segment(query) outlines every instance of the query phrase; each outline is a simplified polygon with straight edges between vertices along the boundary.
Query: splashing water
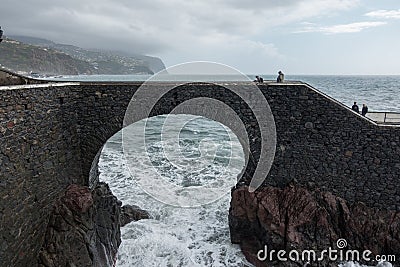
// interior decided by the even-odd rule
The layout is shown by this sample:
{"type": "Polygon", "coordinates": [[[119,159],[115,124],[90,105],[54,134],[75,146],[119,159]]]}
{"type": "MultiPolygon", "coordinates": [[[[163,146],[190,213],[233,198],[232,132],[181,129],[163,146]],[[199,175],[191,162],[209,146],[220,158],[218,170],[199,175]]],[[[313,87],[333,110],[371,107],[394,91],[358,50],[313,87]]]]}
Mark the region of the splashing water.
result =
{"type": "MultiPolygon", "coordinates": [[[[179,164],[192,164],[191,159],[202,159],[196,163],[204,166],[199,171],[190,173],[175,168],[160,152],[161,148],[165,149],[174,144],[168,140],[159,141],[158,134],[156,127],[164,117],[161,116],[149,119],[148,125],[155,125],[154,129],[150,129],[150,139],[147,143],[147,155],[139,154],[132,158],[125,158],[122,152],[120,132],[111,138],[103,151],[99,165],[101,173],[100,179],[109,184],[114,194],[125,204],[132,204],[137,205],[146,210],[151,214],[152,219],[133,222],[122,228],[122,243],[119,250],[117,262],[117,266],[241,266],[250,265],[242,255],[239,247],[230,243],[228,220],[228,214],[230,197],[229,190],[218,200],[212,203],[195,208],[184,208],[174,207],[160,202],[145,193],[139,185],[138,180],[155,174],[148,170],[154,166],[148,166],[149,158],[152,164],[157,166],[160,174],[170,182],[186,186],[193,186],[216,182],[215,178],[230,159],[233,167],[222,174],[235,183],[237,176],[244,166],[244,160],[242,148],[238,140],[229,140],[222,125],[204,118],[198,119],[181,131],[182,136],[180,140],[181,152],[186,156],[179,164]],[[127,167],[127,160],[134,160],[136,166],[131,174],[127,167]],[[204,138],[211,139],[218,144],[209,147],[203,142],[204,138]],[[200,151],[207,151],[205,158],[200,156],[200,151]],[[206,157],[210,154],[214,154],[213,161],[206,157]]],[[[187,119],[188,115],[176,116],[176,120],[187,119]]],[[[141,142],[131,143],[137,146],[141,142]]]]}

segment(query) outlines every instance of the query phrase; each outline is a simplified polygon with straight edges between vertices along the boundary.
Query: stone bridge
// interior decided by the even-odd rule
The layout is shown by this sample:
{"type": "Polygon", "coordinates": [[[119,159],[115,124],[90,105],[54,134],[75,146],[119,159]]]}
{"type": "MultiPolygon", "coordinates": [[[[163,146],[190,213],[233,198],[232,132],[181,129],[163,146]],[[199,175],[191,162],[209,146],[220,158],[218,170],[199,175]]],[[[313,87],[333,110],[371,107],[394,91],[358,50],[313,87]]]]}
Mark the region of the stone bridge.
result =
{"type": "MultiPolygon", "coordinates": [[[[53,204],[70,184],[90,185],[96,182],[89,179],[89,173],[96,165],[96,156],[108,139],[122,128],[125,112],[132,97],[142,84],[138,82],[126,83],[58,83],[30,84],[24,80],[24,85],[2,86],[0,92],[0,266],[29,266],[37,256],[42,243],[53,204]]],[[[327,192],[350,203],[363,202],[367,207],[399,212],[400,194],[400,127],[382,126],[352,111],[340,103],[304,83],[266,83],[258,86],[271,108],[275,120],[277,135],[275,159],[263,187],[284,188],[292,184],[302,188],[327,192]]],[[[152,111],[151,116],[170,113],[180,103],[194,98],[203,97],[219,100],[231,107],[244,123],[250,144],[250,159],[241,177],[242,187],[247,185],[261,152],[260,141],[260,128],[248,103],[225,88],[223,84],[206,84],[200,83],[179,86],[161,99],[152,111]]],[[[252,94],[251,85],[230,83],[230,86],[249,86],[249,94],[252,94]]],[[[231,231],[240,226],[233,221],[231,231]]],[[[237,134],[241,134],[231,125],[227,125],[237,134]]],[[[241,237],[232,240],[241,244],[241,237]]],[[[156,88],[162,84],[155,83],[150,85],[156,88]]]]}

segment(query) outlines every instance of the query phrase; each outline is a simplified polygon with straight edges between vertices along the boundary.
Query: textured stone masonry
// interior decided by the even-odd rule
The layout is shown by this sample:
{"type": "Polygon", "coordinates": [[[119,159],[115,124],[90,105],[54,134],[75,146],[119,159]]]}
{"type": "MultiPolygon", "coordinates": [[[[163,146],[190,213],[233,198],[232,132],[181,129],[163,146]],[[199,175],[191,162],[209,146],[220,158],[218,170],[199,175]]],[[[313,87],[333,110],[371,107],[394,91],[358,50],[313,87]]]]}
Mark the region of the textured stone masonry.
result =
{"type": "MultiPolygon", "coordinates": [[[[0,88],[0,266],[28,266],[38,255],[53,205],[70,183],[89,185],[89,173],[95,156],[110,137],[121,129],[126,108],[140,83],[83,83],[75,85],[31,87],[27,88],[0,88]]],[[[379,126],[354,113],[304,84],[265,84],[258,86],[269,102],[275,118],[278,139],[276,157],[265,185],[283,187],[292,181],[310,190],[317,189],[329,192],[350,202],[360,201],[371,207],[378,207],[390,210],[399,210],[400,186],[398,181],[400,173],[400,128],[379,126]]],[[[247,104],[224,88],[216,85],[196,84],[177,88],[160,100],[153,110],[152,115],[165,114],[182,101],[202,96],[221,100],[232,108],[245,123],[251,141],[250,145],[253,159],[257,159],[260,153],[260,134],[252,113],[247,104]]],[[[246,185],[255,167],[251,161],[242,180],[246,185]]]]}
{"type": "Polygon", "coordinates": [[[268,99],[276,122],[278,139],[276,157],[270,173],[264,184],[282,187],[293,180],[306,187],[312,189],[318,188],[330,192],[351,202],[362,201],[372,207],[387,208],[391,210],[400,210],[400,127],[391,127],[379,126],[330,100],[319,93],[304,85],[290,86],[272,86],[263,90],[264,94],[268,99]]]}

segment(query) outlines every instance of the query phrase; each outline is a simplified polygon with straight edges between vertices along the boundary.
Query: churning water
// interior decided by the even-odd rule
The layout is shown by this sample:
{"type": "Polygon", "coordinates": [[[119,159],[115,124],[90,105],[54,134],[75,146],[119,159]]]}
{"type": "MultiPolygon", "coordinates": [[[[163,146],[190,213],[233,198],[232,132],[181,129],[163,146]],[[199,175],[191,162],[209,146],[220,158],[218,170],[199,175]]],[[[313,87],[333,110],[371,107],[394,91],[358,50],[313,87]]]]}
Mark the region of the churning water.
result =
{"type": "MultiPolygon", "coordinates": [[[[229,188],[235,184],[237,177],[244,165],[244,158],[241,145],[234,135],[230,135],[227,128],[213,121],[204,118],[187,115],[173,115],[172,122],[178,126],[183,122],[188,122],[180,132],[178,148],[173,140],[161,140],[160,128],[166,116],[153,117],[147,120],[146,144],[141,140],[131,140],[133,149],[137,148],[139,152],[144,152],[139,146],[146,147],[147,153],[130,153],[127,158],[123,156],[121,131],[109,140],[102,154],[100,163],[101,179],[109,184],[114,194],[125,204],[134,204],[150,212],[152,219],[133,222],[122,228],[122,244],[119,250],[118,261],[118,266],[242,266],[244,259],[238,247],[230,244],[228,222],[227,218],[229,206],[229,188]],[[145,192],[140,179],[153,180],[164,179],[173,184],[185,187],[193,187],[216,183],[228,183],[225,191],[217,201],[198,207],[186,208],[174,207],[157,200],[145,192]],[[164,151],[172,151],[167,159],[164,151]],[[185,170],[185,164],[191,171],[185,170]]],[[[180,193],[179,190],[166,191],[160,191],[160,195],[173,198],[180,193]]],[[[135,131],[143,131],[144,120],[135,124],[133,129],[128,132],[135,136],[135,131]]]]}

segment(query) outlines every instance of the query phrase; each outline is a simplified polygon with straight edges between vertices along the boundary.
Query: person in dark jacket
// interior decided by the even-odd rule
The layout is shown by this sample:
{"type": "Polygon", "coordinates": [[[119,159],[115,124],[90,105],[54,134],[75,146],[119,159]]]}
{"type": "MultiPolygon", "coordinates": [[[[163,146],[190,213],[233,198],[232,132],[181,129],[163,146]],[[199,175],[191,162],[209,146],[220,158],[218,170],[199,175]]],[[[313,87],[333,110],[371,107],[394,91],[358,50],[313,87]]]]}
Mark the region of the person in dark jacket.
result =
{"type": "Polygon", "coordinates": [[[263,78],[259,76],[254,76],[256,77],[256,81],[255,79],[254,82],[263,83],[264,81],[264,79],[263,78]]]}
{"type": "Polygon", "coordinates": [[[355,101],[352,107],[352,110],[358,113],[359,113],[359,108],[356,102],[355,101]]]}
{"type": "Polygon", "coordinates": [[[282,83],[284,80],[284,73],[281,71],[278,72],[277,83],[282,83]]]}
{"type": "Polygon", "coordinates": [[[368,108],[366,104],[363,104],[362,113],[363,117],[364,116],[368,113],[368,108]]]}

